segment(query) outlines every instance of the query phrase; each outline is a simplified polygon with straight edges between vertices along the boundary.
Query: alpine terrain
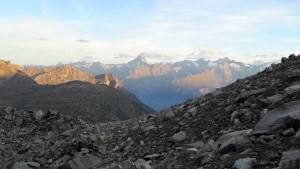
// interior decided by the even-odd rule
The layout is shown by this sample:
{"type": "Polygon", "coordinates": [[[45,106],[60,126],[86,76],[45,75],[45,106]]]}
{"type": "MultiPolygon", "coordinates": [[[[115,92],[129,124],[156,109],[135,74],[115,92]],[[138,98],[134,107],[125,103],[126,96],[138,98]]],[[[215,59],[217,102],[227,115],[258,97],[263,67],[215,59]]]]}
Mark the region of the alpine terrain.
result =
{"type": "MultiPolygon", "coordinates": [[[[124,121],[90,124],[73,116],[66,116],[53,110],[41,111],[16,109],[8,106],[2,106],[0,110],[0,169],[34,169],[41,168],[64,169],[176,169],[223,169],[227,168],[244,169],[254,168],[259,169],[271,168],[276,169],[300,169],[300,57],[293,54],[286,58],[282,58],[281,63],[272,65],[255,75],[240,79],[227,86],[219,88],[215,91],[160,111],[155,114],[151,114],[124,121]]],[[[81,93],[82,87],[92,91],[101,90],[98,86],[81,82],[70,82],[51,87],[54,95],[56,91],[66,91],[60,96],[81,93]]],[[[21,77],[24,85],[39,86],[43,92],[47,92],[48,87],[40,87],[32,78],[21,72],[14,76],[11,70],[4,73],[16,84],[21,77]]],[[[21,96],[33,95],[30,87],[19,91],[6,89],[12,93],[16,93],[21,96]]],[[[35,96],[41,101],[50,102],[54,100],[47,101],[45,97],[36,95],[26,98],[33,103],[35,96]]],[[[73,114],[73,108],[69,107],[69,114],[73,114]]],[[[1,100],[9,95],[3,95],[1,90],[1,100]]],[[[13,86],[3,85],[1,89],[6,86],[8,88],[13,86]]],[[[1,84],[10,82],[6,80],[1,84]]],[[[116,94],[110,97],[117,97],[116,94]]],[[[104,87],[114,89],[108,86],[104,87]]]]}

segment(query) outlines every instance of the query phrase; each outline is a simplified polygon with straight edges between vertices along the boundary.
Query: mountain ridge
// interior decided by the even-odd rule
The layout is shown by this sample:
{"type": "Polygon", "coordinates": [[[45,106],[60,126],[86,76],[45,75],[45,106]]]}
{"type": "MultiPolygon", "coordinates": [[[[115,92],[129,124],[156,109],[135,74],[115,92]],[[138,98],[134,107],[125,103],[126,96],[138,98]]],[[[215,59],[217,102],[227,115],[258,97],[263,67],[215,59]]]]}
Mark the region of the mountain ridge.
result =
{"type": "MultiPolygon", "coordinates": [[[[71,65],[80,70],[91,74],[106,73],[110,73],[119,78],[123,83],[125,88],[136,95],[140,99],[144,102],[157,110],[179,103],[189,98],[193,98],[214,90],[219,87],[226,85],[235,81],[236,79],[245,77],[256,73],[264,69],[266,65],[250,65],[235,61],[228,58],[219,59],[215,61],[205,60],[201,58],[193,61],[189,60],[178,61],[174,63],[148,63],[146,60],[148,55],[153,55],[150,53],[141,53],[134,59],[128,63],[116,64],[103,64],[99,62],[90,63],[89,65],[80,62],[70,63],[66,65],[71,65]],[[215,78],[210,82],[212,83],[200,84],[197,82],[208,81],[210,77],[206,75],[209,74],[215,78]],[[196,77],[200,80],[188,80],[192,76],[196,77]]],[[[154,54],[153,58],[159,56],[159,54],[154,54]]]]}

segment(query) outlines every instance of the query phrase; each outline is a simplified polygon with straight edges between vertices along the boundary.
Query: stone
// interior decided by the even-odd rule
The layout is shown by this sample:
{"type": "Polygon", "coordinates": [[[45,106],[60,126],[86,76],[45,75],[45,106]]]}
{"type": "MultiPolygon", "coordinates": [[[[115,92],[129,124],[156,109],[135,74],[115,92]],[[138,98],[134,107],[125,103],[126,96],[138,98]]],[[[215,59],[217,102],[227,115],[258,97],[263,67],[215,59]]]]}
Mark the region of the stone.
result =
{"type": "Polygon", "coordinates": [[[152,155],[148,155],[143,158],[148,159],[150,160],[155,159],[161,156],[160,154],[150,154],[152,155]]]}
{"type": "Polygon", "coordinates": [[[120,169],[134,169],[133,164],[130,160],[126,160],[122,162],[121,162],[119,166],[120,169]]]}
{"type": "Polygon", "coordinates": [[[295,135],[296,140],[297,139],[300,139],[300,131],[298,131],[295,135]]]}
{"type": "Polygon", "coordinates": [[[68,160],[68,164],[71,169],[88,169],[94,167],[99,164],[101,163],[100,159],[97,157],[93,155],[89,154],[86,155],[81,157],[79,157],[75,158],[69,161],[68,160]]]}
{"type": "Polygon", "coordinates": [[[285,89],[283,90],[289,95],[293,95],[291,94],[299,93],[300,91],[300,84],[296,84],[298,85],[295,85],[288,87],[285,89]]]}
{"type": "Polygon", "coordinates": [[[226,134],[221,136],[217,141],[220,146],[220,148],[219,149],[221,154],[226,154],[233,151],[238,151],[240,152],[248,148],[250,148],[252,147],[252,143],[248,137],[248,134],[252,131],[250,130],[244,130],[242,131],[238,131],[226,134]]]}
{"type": "Polygon", "coordinates": [[[257,95],[262,93],[266,91],[266,89],[264,88],[261,89],[253,90],[243,92],[234,100],[237,102],[241,101],[253,95],[257,95]]]}
{"type": "Polygon", "coordinates": [[[156,129],[156,127],[152,125],[150,126],[149,126],[143,129],[144,133],[145,131],[146,133],[156,129]]]}
{"type": "Polygon", "coordinates": [[[36,112],[34,116],[37,121],[39,121],[44,117],[45,113],[41,110],[40,110],[36,112]]]}
{"type": "Polygon", "coordinates": [[[233,166],[233,168],[240,169],[251,169],[253,168],[253,164],[257,161],[256,160],[255,158],[250,158],[249,157],[245,158],[236,160],[233,166]]]}
{"type": "Polygon", "coordinates": [[[256,124],[252,132],[252,134],[257,135],[270,134],[274,133],[277,129],[282,128],[288,127],[289,128],[291,127],[298,128],[300,124],[297,122],[300,121],[300,101],[295,101],[288,104],[287,104],[283,107],[278,108],[270,111],[256,124]],[[295,126],[290,126],[292,125],[297,125],[295,126]]]}
{"type": "Polygon", "coordinates": [[[283,135],[288,137],[289,136],[293,136],[295,134],[295,130],[292,128],[290,128],[286,130],[283,132],[283,135]]]}
{"type": "Polygon", "coordinates": [[[139,159],[135,161],[134,165],[136,168],[137,169],[152,169],[152,167],[143,159],[139,159]]]}
{"type": "Polygon", "coordinates": [[[175,142],[179,142],[184,141],[187,137],[186,132],[185,131],[181,131],[177,133],[172,136],[172,140],[175,142]]]}
{"type": "Polygon", "coordinates": [[[187,111],[193,115],[191,116],[195,116],[197,113],[197,107],[192,107],[194,108],[191,108],[187,111]]]}
{"type": "Polygon", "coordinates": [[[174,118],[175,117],[175,113],[174,115],[173,111],[169,110],[165,115],[165,118],[170,119],[174,118]]]}
{"type": "Polygon", "coordinates": [[[273,104],[277,103],[281,101],[285,98],[282,94],[275,94],[275,95],[268,97],[262,101],[268,104],[273,104]]]}
{"type": "Polygon", "coordinates": [[[15,120],[16,127],[17,125],[18,127],[22,125],[23,123],[23,118],[21,117],[17,117],[15,120]]]}
{"type": "Polygon", "coordinates": [[[17,162],[13,165],[12,169],[31,169],[33,168],[29,167],[27,162],[17,162]]]}
{"type": "Polygon", "coordinates": [[[220,145],[226,142],[235,137],[246,136],[250,135],[250,134],[252,131],[252,129],[246,129],[248,130],[243,130],[231,132],[223,135],[218,138],[217,143],[220,145]]]}
{"type": "Polygon", "coordinates": [[[296,149],[298,150],[292,150],[283,152],[280,160],[279,167],[279,168],[284,169],[292,169],[296,168],[295,169],[300,167],[300,149],[296,149]]]}

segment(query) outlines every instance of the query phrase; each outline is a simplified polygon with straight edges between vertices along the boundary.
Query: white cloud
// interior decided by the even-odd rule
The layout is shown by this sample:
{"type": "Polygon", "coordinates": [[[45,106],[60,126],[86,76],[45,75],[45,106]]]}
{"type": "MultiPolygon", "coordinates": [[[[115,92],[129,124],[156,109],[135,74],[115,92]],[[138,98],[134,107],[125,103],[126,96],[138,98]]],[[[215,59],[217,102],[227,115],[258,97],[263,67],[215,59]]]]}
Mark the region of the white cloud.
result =
{"type": "MultiPolygon", "coordinates": [[[[98,40],[91,40],[90,43],[77,43],[73,40],[79,36],[83,37],[86,36],[77,29],[85,23],[75,21],[63,22],[48,21],[30,18],[32,19],[12,20],[0,20],[0,42],[2,45],[0,46],[1,56],[9,57],[8,59],[12,60],[16,63],[27,64],[33,63],[38,64],[55,64],[60,61],[74,61],[87,55],[100,56],[98,55],[105,54],[106,44],[98,40]]],[[[86,39],[79,39],[80,42],[88,42],[86,39]]]]}

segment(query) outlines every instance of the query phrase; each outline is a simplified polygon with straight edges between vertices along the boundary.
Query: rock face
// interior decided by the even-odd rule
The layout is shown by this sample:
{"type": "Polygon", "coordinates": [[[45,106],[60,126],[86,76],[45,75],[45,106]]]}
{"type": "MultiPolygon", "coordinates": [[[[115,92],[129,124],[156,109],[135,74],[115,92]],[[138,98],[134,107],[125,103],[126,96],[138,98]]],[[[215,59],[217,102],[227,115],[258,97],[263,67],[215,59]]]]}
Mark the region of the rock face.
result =
{"type": "Polygon", "coordinates": [[[33,168],[63,168],[103,169],[166,168],[212,169],[229,168],[245,169],[284,168],[299,169],[299,158],[300,140],[296,133],[300,131],[299,122],[297,118],[299,114],[298,108],[300,96],[298,92],[287,93],[285,89],[300,83],[300,77],[294,74],[300,70],[300,56],[293,56],[288,59],[283,59],[283,63],[274,65],[256,75],[239,80],[232,84],[196,99],[191,99],[181,104],[170,107],[157,113],[129,120],[90,125],[73,117],[67,117],[52,111],[44,111],[40,113],[33,111],[20,111],[7,107],[3,107],[0,112],[0,168],[10,168],[14,167],[33,168]],[[278,102],[261,102],[277,94],[281,94],[285,98],[278,102]],[[239,123],[233,123],[234,119],[239,119],[239,123]],[[284,117],[278,116],[280,111],[284,117]],[[261,122],[266,120],[266,126],[261,122]]]}

